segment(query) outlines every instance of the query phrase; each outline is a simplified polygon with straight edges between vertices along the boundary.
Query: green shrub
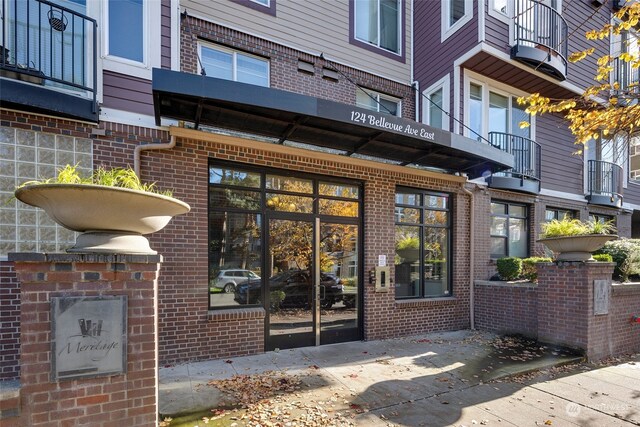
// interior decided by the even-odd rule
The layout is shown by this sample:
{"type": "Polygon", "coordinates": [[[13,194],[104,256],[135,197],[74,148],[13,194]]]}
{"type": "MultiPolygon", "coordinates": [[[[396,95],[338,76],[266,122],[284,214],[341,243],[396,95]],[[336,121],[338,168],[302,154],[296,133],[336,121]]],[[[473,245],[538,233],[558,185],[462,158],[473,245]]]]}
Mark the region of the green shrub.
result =
{"type": "Polygon", "coordinates": [[[526,258],[522,260],[522,271],[521,276],[525,279],[529,281],[533,282],[537,281],[537,273],[536,264],[543,262],[551,262],[552,260],[551,258],[541,257],[529,257],[531,258],[526,258]]]}
{"type": "Polygon", "coordinates": [[[604,247],[596,252],[598,254],[607,254],[611,256],[616,265],[614,272],[615,278],[624,282],[629,281],[629,276],[640,274],[640,240],[636,239],[618,239],[618,240],[607,242],[604,247]]]}
{"type": "Polygon", "coordinates": [[[613,257],[609,254],[595,254],[597,255],[593,255],[594,260],[600,262],[613,262],[613,257]]]}
{"type": "Polygon", "coordinates": [[[521,276],[522,270],[522,259],[515,257],[506,257],[497,259],[497,269],[498,273],[503,280],[514,280],[521,276]]]}
{"type": "Polygon", "coordinates": [[[605,223],[594,221],[584,222],[577,219],[570,219],[566,217],[561,220],[553,220],[549,222],[541,224],[542,233],[541,238],[547,238],[582,235],[597,234],[614,234],[616,231],[612,221],[604,222],[605,223]]]}

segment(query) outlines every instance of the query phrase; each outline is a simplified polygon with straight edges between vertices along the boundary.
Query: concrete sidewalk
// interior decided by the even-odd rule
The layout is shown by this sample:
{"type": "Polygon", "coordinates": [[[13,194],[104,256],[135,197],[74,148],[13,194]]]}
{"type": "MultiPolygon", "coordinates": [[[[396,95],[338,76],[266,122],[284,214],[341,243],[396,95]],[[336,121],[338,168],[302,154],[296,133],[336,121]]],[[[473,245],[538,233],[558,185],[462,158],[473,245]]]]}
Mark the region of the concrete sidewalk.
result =
{"type": "Polygon", "coordinates": [[[239,403],[236,398],[207,383],[212,380],[228,379],[238,375],[264,376],[286,375],[300,382],[297,390],[271,399],[259,408],[272,414],[270,420],[277,420],[280,414],[290,412],[288,420],[295,419],[297,413],[315,414],[317,424],[294,424],[290,425],[434,426],[511,425],[597,426],[640,425],[640,364],[627,363],[601,369],[553,368],[550,372],[553,378],[540,375],[523,375],[518,382],[504,377],[577,361],[576,357],[561,350],[531,344],[523,348],[515,341],[480,332],[460,331],[378,341],[348,343],[265,353],[260,355],[185,364],[160,369],[160,411],[162,415],[208,411],[218,408],[222,418],[207,425],[257,425],[250,421],[256,414],[246,417],[246,412],[231,409],[239,403]]]}

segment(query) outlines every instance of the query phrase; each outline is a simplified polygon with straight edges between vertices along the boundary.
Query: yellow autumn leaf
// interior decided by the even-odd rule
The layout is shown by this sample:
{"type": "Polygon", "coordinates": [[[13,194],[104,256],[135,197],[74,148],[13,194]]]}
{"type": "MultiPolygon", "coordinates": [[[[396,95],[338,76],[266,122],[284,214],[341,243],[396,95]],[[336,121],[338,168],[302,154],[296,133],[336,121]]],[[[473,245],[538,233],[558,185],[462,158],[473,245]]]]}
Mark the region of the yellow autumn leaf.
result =
{"type": "Polygon", "coordinates": [[[527,121],[523,121],[519,122],[519,127],[520,129],[524,129],[530,127],[530,123],[527,121]]]}

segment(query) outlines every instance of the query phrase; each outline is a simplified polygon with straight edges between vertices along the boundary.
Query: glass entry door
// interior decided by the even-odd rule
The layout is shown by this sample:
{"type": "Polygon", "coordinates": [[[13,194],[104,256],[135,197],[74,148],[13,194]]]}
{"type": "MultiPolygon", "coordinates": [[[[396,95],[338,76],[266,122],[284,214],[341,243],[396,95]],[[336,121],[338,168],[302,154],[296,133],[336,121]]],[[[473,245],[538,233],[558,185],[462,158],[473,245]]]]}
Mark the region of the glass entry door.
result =
{"type": "Polygon", "coordinates": [[[268,265],[269,273],[266,290],[268,305],[268,327],[267,350],[318,345],[359,339],[358,304],[358,226],[353,224],[323,223],[319,219],[303,220],[277,216],[268,220],[268,265]]]}

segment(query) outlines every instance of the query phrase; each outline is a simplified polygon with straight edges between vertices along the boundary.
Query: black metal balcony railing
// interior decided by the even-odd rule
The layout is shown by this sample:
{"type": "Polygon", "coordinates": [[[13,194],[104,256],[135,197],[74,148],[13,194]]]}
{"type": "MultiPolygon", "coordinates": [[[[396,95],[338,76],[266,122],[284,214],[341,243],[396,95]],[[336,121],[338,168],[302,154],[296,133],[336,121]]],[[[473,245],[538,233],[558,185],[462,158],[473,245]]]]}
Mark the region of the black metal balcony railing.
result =
{"type": "Polygon", "coordinates": [[[536,194],[540,192],[541,147],[538,143],[528,138],[501,132],[489,132],[489,143],[493,146],[512,155],[514,160],[513,167],[507,171],[494,173],[488,180],[490,186],[494,188],[499,188],[536,194]]]}
{"type": "Polygon", "coordinates": [[[2,0],[2,33],[0,37],[0,76],[19,80],[65,91],[70,94],[92,99],[95,107],[97,87],[97,24],[95,20],[81,13],[59,5],[55,1],[37,0],[2,0]]]}
{"type": "Polygon", "coordinates": [[[530,139],[511,134],[496,132],[489,132],[489,141],[491,145],[514,156],[514,167],[508,171],[497,173],[494,175],[540,180],[541,158],[541,148],[539,144],[530,139]]]}
{"type": "Polygon", "coordinates": [[[514,20],[514,46],[512,50],[512,57],[522,61],[541,71],[551,75],[561,80],[566,80],[568,47],[568,26],[561,14],[552,7],[535,0],[519,0],[514,2],[515,7],[514,20]]]}
{"type": "Polygon", "coordinates": [[[637,98],[640,93],[640,73],[638,68],[632,67],[631,62],[624,61],[619,58],[614,58],[613,63],[613,70],[611,76],[611,83],[615,85],[612,91],[611,95],[623,98],[637,98]]]}
{"type": "Polygon", "coordinates": [[[527,138],[511,134],[499,132],[489,132],[489,141],[491,145],[512,155],[514,159],[514,167],[504,172],[493,173],[487,180],[490,187],[510,190],[534,194],[540,193],[541,163],[541,148],[539,144],[532,140],[527,138]]]}
{"type": "Polygon", "coordinates": [[[594,203],[615,206],[621,205],[623,188],[623,168],[617,164],[604,161],[588,160],[588,193],[587,198],[594,203]]]}

